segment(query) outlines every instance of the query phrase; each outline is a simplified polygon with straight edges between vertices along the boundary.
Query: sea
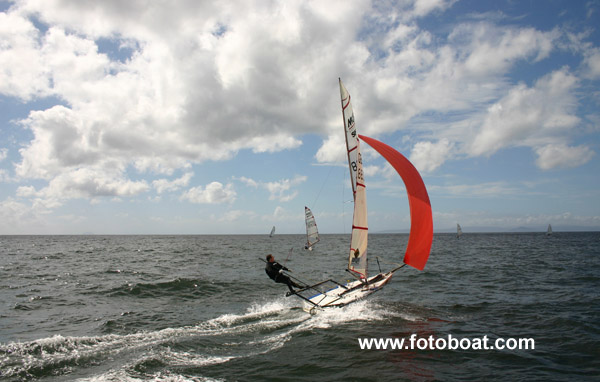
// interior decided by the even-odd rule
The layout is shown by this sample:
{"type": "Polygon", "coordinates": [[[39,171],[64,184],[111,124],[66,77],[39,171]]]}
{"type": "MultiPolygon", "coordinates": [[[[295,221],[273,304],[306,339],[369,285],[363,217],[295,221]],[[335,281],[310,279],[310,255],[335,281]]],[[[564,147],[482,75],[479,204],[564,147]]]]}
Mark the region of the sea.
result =
{"type": "MultiPolygon", "coordinates": [[[[303,310],[301,298],[286,295],[287,286],[275,283],[265,275],[263,258],[270,253],[300,280],[313,283],[331,278],[344,283],[352,276],[345,272],[350,235],[323,235],[313,251],[303,250],[305,235],[254,235],[98,236],[0,236],[0,381],[600,381],[600,232],[556,232],[549,237],[544,233],[466,233],[458,240],[454,234],[435,234],[429,261],[422,272],[407,266],[398,271],[385,288],[358,302],[311,315],[303,310]],[[403,349],[360,346],[363,339],[406,340],[403,349]],[[484,337],[491,344],[500,339],[504,347],[482,348],[484,337]],[[517,347],[520,339],[529,339],[524,348],[517,347]]],[[[406,234],[374,234],[369,237],[369,273],[388,270],[401,262],[408,238],[406,234]]]]}

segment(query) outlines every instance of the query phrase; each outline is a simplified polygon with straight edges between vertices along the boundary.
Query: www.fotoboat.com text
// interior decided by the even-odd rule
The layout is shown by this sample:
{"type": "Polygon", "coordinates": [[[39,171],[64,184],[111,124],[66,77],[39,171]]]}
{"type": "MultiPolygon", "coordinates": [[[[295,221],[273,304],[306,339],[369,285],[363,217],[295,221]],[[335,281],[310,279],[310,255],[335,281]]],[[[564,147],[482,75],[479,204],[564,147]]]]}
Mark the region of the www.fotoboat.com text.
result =
{"type": "Polygon", "coordinates": [[[532,338],[498,338],[491,341],[486,334],[482,337],[470,338],[458,338],[454,337],[450,334],[446,337],[435,337],[431,335],[428,337],[418,337],[416,333],[407,338],[387,337],[389,338],[358,338],[359,347],[363,350],[471,350],[535,350],[535,340],[532,338]]]}

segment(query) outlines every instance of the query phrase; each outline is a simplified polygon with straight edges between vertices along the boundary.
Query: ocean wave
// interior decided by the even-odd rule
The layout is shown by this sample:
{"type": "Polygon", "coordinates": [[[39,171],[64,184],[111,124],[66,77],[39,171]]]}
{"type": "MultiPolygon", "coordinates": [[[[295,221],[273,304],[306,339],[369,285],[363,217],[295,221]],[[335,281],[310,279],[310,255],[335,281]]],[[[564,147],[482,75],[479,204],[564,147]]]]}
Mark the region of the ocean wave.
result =
{"type": "Polygon", "coordinates": [[[112,370],[96,376],[77,379],[76,382],[112,382],[116,381],[139,382],[219,382],[224,382],[224,379],[216,379],[208,377],[185,375],[168,371],[160,371],[153,373],[133,373],[129,370],[112,370]]]}
{"type": "Polygon", "coordinates": [[[110,297],[121,296],[131,296],[139,298],[153,298],[163,296],[177,296],[183,298],[192,298],[200,296],[209,296],[220,292],[227,288],[231,284],[198,279],[177,278],[172,280],[152,283],[127,283],[111,289],[107,291],[95,291],[95,293],[99,293],[107,295],[110,297]]]}
{"type": "MultiPolygon", "coordinates": [[[[366,321],[383,319],[389,314],[378,305],[364,300],[342,308],[330,309],[313,316],[302,311],[291,299],[278,299],[273,301],[252,303],[244,312],[237,314],[226,314],[189,326],[121,335],[113,334],[84,337],[66,337],[59,335],[23,343],[15,342],[0,346],[0,376],[7,378],[39,378],[44,376],[70,374],[74,369],[89,368],[108,363],[117,363],[116,370],[128,370],[127,375],[137,375],[145,380],[151,375],[156,380],[166,380],[162,374],[158,374],[161,370],[190,369],[228,362],[234,359],[250,357],[271,352],[280,348],[292,338],[294,334],[346,324],[350,321],[366,321]],[[138,355],[133,359],[127,359],[131,354],[138,355]],[[127,362],[119,364],[125,358],[127,362]]],[[[114,378],[114,374],[103,374],[97,379],[85,379],[102,381],[114,378]]]]}

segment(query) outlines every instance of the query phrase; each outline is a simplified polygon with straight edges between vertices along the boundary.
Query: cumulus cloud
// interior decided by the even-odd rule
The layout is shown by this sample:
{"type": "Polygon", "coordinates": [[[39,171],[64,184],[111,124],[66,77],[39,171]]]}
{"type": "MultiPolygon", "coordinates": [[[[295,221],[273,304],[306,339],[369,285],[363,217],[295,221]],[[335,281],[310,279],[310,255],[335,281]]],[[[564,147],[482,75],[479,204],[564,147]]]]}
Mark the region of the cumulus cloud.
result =
{"type": "Polygon", "coordinates": [[[423,16],[435,10],[440,10],[445,9],[452,5],[452,4],[458,0],[449,0],[451,1],[443,0],[417,0],[414,4],[414,14],[417,16],[423,16]]]}
{"type": "MultiPolygon", "coordinates": [[[[343,135],[343,131],[342,127],[338,127],[340,133],[336,134],[329,135],[322,145],[318,150],[315,156],[316,160],[321,163],[333,163],[345,161],[347,160],[346,148],[344,139],[343,135]]],[[[340,125],[342,123],[340,119],[340,125]]]]}
{"type": "Polygon", "coordinates": [[[57,175],[49,181],[47,186],[37,189],[32,186],[21,186],[17,188],[16,195],[21,198],[31,199],[32,203],[32,208],[40,212],[46,213],[61,206],[69,199],[83,198],[88,199],[93,203],[97,202],[98,198],[105,197],[109,198],[132,197],[148,191],[149,187],[146,181],[142,180],[136,181],[126,178],[122,172],[117,175],[109,168],[91,167],[85,167],[69,170],[57,175]]]}
{"type": "Polygon", "coordinates": [[[85,133],[89,127],[76,112],[70,109],[59,105],[44,111],[31,111],[29,118],[21,123],[33,132],[34,138],[25,148],[19,149],[23,160],[15,166],[17,175],[26,178],[33,178],[50,179],[61,174],[67,169],[88,165],[92,166],[102,160],[94,135],[85,133]]]}
{"type": "MultiPolygon", "coordinates": [[[[14,44],[2,52],[6,58],[32,56],[27,65],[11,64],[28,71],[23,74],[7,73],[6,85],[25,77],[35,79],[16,93],[3,92],[26,99],[42,94],[55,96],[67,102],[64,107],[38,111],[24,123],[34,132],[34,141],[23,149],[24,157],[18,172],[24,177],[50,179],[58,170],[79,160],[88,163],[96,161],[99,153],[110,153],[113,159],[134,164],[137,170],[170,174],[177,168],[210,159],[230,159],[238,150],[249,149],[255,152],[274,152],[300,147],[297,131],[318,131],[327,117],[321,105],[330,99],[328,87],[315,87],[313,83],[328,83],[336,74],[339,61],[360,63],[357,54],[368,60],[368,50],[359,43],[350,43],[356,34],[351,30],[341,36],[332,33],[342,25],[360,27],[361,9],[367,10],[369,2],[328,4],[315,2],[290,5],[281,3],[248,5],[242,2],[235,7],[213,4],[171,4],[166,10],[159,4],[118,3],[107,2],[91,7],[82,2],[22,1],[2,15],[11,23],[2,31],[14,44]],[[113,53],[100,51],[99,38],[134,49],[123,58],[115,58],[113,53]],[[38,30],[31,21],[32,14],[50,26],[47,31],[38,30]],[[302,120],[289,117],[305,110],[312,110],[302,120]],[[63,150],[67,138],[72,150],[63,150]]],[[[452,2],[420,1],[414,5],[415,15],[422,16],[433,10],[446,8],[452,2]]]]}
{"type": "Polygon", "coordinates": [[[490,155],[505,147],[520,146],[538,147],[563,137],[581,121],[575,114],[576,100],[574,94],[577,88],[577,78],[570,74],[565,68],[542,77],[532,88],[522,84],[517,85],[504,97],[488,109],[482,127],[475,135],[468,149],[468,153],[473,156],[490,155]]]}
{"type": "Polygon", "coordinates": [[[583,64],[584,69],[584,73],[587,77],[592,79],[596,79],[600,78],[600,48],[593,48],[586,51],[583,64]]]}
{"type": "Polygon", "coordinates": [[[290,201],[296,197],[299,192],[296,191],[289,192],[293,185],[294,186],[301,184],[307,180],[307,176],[297,176],[292,179],[284,179],[280,181],[274,182],[268,182],[263,185],[270,193],[269,200],[278,200],[282,202],[290,201]]]}
{"type": "Polygon", "coordinates": [[[419,171],[426,172],[432,172],[442,165],[447,159],[451,152],[453,145],[448,139],[443,139],[435,143],[427,141],[415,143],[410,155],[410,160],[419,171]]]}
{"type": "Polygon", "coordinates": [[[19,230],[38,223],[39,219],[38,213],[27,205],[12,198],[8,198],[0,202],[0,228],[4,234],[20,233],[19,230]]]}
{"type": "Polygon", "coordinates": [[[589,147],[584,145],[576,146],[568,146],[564,144],[550,144],[536,149],[536,153],[538,156],[536,163],[541,169],[546,170],[559,167],[564,168],[568,168],[577,167],[590,161],[595,154],[589,147]]]}
{"type": "Polygon", "coordinates": [[[31,197],[36,195],[36,192],[35,187],[31,186],[21,186],[17,188],[16,195],[19,197],[24,197],[26,198],[31,197]]]}
{"type": "Polygon", "coordinates": [[[214,181],[210,183],[204,188],[200,186],[191,188],[182,194],[181,199],[197,204],[210,204],[233,203],[235,200],[237,195],[232,184],[223,185],[222,183],[214,181]]]}
{"type": "Polygon", "coordinates": [[[255,180],[245,177],[240,177],[239,180],[249,186],[255,188],[259,187],[269,191],[269,200],[277,200],[281,202],[287,202],[293,199],[298,195],[298,191],[292,189],[292,188],[301,184],[307,180],[307,176],[296,175],[293,179],[283,179],[278,181],[266,182],[255,181],[255,180]]]}
{"type": "Polygon", "coordinates": [[[39,42],[40,32],[29,19],[13,12],[0,13],[0,49],[0,93],[25,100],[29,100],[36,96],[43,96],[48,95],[50,81],[41,55],[39,42]]]}
{"type": "Polygon", "coordinates": [[[160,179],[152,181],[152,185],[157,191],[157,193],[170,192],[175,191],[183,187],[188,185],[193,175],[193,172],[186,172],[182,177],[175,179],[171,181],[167,179],[160,179]]]}
{"type": "Polygon", "coordinates": [[[145,180],[134,181],[125,177],[123,173],[119,176],[115,176],[115,173],[109,168],[84,167],[64,172],[56,176],[49,182],[48,186],[40,190],[36,195],[46,198],[56,200],[63,200],[73,198],[116,197],[125,197],[134,196],[144,192],[148,191],[149,187],[145,180]]]}
{"type": "MultiPolygon", "coordinates": [[[[237,7],[203,4],[170,4],[166,10],[162,5],[122,4],[107,2],[93,6],[77,2],[57,2],[26,1],[18,3],[2,14],[0,34],[5,43],[0,50],[0,93],[26,100],[41,96],[54,96],[65,104],[34,112],[21,124],[32,131],[34,138],[21,150],[22,160],[17,166],[17,174],[23,178],[40,178],[50,181],[60,173],[84,166],[102,166],[103,158],[110,156],[119,169],[132,164],[138,171],[165,174],[201,161],[230,159],[241,149],[270,153],[299,147],[302,143],[297,137],[297,131],[317,130],[318,117],[294,121],[289,113],[319,102],[322,96],[307,97],[311,85],[307,78],[323,75],[321,66],[307,60],[294,60],[298,51],[320,57],[321,50],[334,41],[332,36],[313,50],[310,37],[343,21],[322,19],[328,14],[327,5],[311,4],[293,6],[257,4],[243,12],[244,2],[237,7]],[[99,39],[127,48],[116,53],[101,51],[99,39]],[[31,22],[34,16],[49,26],[47,30],[39,29],[31,22]],[[290,82],[281,81],[282,76],[298,80],[290,82]]],[[[124,174],[118,169],[113,175],[117,179],[124,174]]]]}
{"type": "MultiPolygon", "coordinates": [[[[465,153],[471,156],[490,155],[501,149],[524,143],[532,147],[548,142],[548,137],[564,136],[580,122],[575,113],[578,79],[566,69],[558,70],[552,75],[541,78],[532,89],[522,83],[511,87],[507,79],[511,70],[521,61],[538,62],[544,60],[557,48],[556,42],[560,37],[560,31],[554,30],[544,32],[529,28],[498,26],[488,21],[466,22],[458,24],[448,35],[449,44],[439,46],[429,33],[416,27],[409,20],[395,25],[381,42],[369,41],[382,57],[378,70],[364,73],[352,82],[344,81],[351,94],[356,117],[357,127],[362,134],[377,135],[407,129],[415,136],[423,134],[428,136],[414,146],[411,157],[422,171],[434,171],[452,155],[465,153]],[[545,128],[537,131],[537,123],[543,123],[545,128]],[[488,114],[480,113],[487,108],[488,114]]],[[[332,129],[315,156],[317,161],[323,163],[344,161],[343,139],[338,132],[341,122],[331,121],[332,129]]],[[[397,9],[383,8],[377,20],[385,24],[401,18],[397,9]]]]}
{"type": "Polygon", "coordinates": [[[543,32],[530,28],[518,29],[514,28],[501,29],[488,23],[472,24],[462,25],[452,32],[450,38],[455,40],[468,39],[468,43],[464,52],[462,52],[465,56],[464,67],[470,74],[475,75],[501,74],[518,61],[531,57],[535,62],[547,57],[554,47],[553,41],[558,37],[558,31],[543,32]]]}
{"type": "MultiPolygon", "coordinates": [[[[126,197],[142,194],[153,187],[159,194],[187,187],[191,166],[208,161],[229,160],[243,150],[259,153],[273,153],[300,148],[303,134],[316,133],[325,138],[315,157],[320,163],[342,163],[345,157],[339,109],[335,79],[341,75],[353,97],[359,131],[371,136],[406,130],[416,137],[410,158],[424,171],[436,171],[449,157],[490,155],[509,146],[529,146],[539,154],[538,166],[550,166],[545,154],[550,146],[574,163],[582,163],[593,154],[590,148],[571,146],[557,150],[557,142],[567,140],[581,121],[576,115],[579,80],[569,68],[540,77],[533,85],[511,84],[510,73],[521,62],[540,63],[559,48],[560,29],[545,31],[464,18],[441,37],[419,27],[419,18],[451,7],[455,1],[431,0],[400,2],[341,1],[214,2],[90,2],[55,0],[22,0],[0,14],[0,94],[26,102],[43,98],[57,103],[32,112],[19,123],[33,137],[22,143],[14,173],[23,181],[44,179],[47,185],[20,191],[48,206],[58,205],[68,198],[126,197]],[[149,173],[164,176],[150,184],[141,179],[149,173]],[[183,169],[187,174],[173,181],[166,178],[183,169]]],[[[203,203],[235,200],[234,187],[216,182],[188,190],[181,199],[203,203]]],[[[252,181],[269,191],[271,200],[289,201],[298,194],[292,188],[301,182],[298,178],[271,182],[252,181]]],[[[598,49],[580,43],[583,72],[590,78],[599,78],[598,49]]]]}
{"type": "Polygon", "coordinates": [[[247,185],[251,187],[256,188],[259,186],[259,183],[254,180],[250,178],[244,177],[240,177],[239,180],[247,185]]]}

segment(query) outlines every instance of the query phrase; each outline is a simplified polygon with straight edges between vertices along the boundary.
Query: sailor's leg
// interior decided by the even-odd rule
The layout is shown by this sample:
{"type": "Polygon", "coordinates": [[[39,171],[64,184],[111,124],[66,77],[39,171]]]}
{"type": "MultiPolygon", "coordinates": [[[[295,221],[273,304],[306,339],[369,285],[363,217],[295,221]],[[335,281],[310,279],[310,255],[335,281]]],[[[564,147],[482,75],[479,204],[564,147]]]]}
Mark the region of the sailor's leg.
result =
{"type": "Polygon", "coordinates": [[[287,283],[286,283],[291,293],[295,293],[295,291],[292,287],[293,284],[295,287],[295,283],[288,278],[287,279],[287,283]]]}
{"type": "Polygon", "coordinates": [[[282,275],[281,280],[282,278],[282,282],[286,284],[288,287],[290,291],[290,292],[295,293],[295,290],[291,287],[296,285],[289,277],[285,276],[282,275]]]}
{"type": "Polygon", "coordinates": [[[290,278],[282,274],[279,274],[275,280],[276,283],[282,283],[287,285],[291,293],[295,293],[295,291],[292,287],[293,283],[294,284],[290,279],[290,278]]]}

